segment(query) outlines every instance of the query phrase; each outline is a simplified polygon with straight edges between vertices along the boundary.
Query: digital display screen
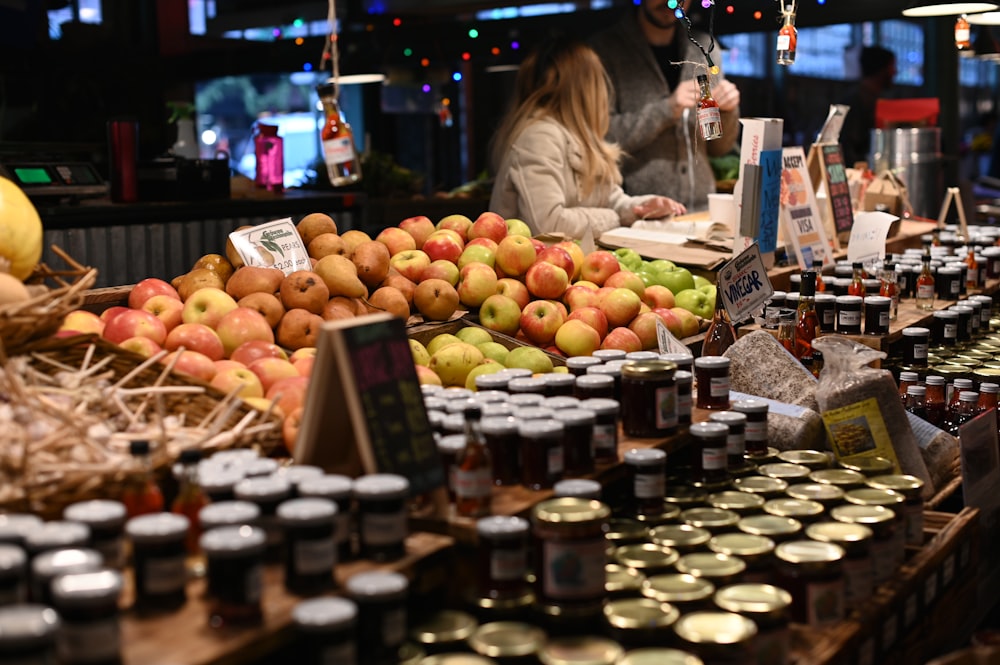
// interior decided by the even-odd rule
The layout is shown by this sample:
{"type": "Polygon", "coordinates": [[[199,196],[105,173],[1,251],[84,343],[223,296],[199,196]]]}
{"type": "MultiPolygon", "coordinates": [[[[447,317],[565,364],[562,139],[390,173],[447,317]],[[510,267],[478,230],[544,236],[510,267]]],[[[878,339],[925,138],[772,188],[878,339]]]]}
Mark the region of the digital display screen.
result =
{"type": "Polygon", "coordinates": [[[15,167],[13,170],[15,177],[23,184],[28,185],[51,184],[52,178],[46,169],[41,167],[15,167]]]}

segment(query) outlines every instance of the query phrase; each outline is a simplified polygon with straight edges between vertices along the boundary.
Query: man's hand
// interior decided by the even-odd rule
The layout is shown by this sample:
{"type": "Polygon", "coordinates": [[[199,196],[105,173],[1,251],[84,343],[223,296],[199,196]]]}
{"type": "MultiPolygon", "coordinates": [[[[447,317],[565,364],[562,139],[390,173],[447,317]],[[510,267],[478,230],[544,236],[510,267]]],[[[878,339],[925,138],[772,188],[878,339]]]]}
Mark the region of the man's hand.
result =
{"type": "Polygon", "coordinates": [[[740,93],[738,88],[731,82],[727,80],[722,80],[719,84],[714,87],[712,91],[712,95],[718,104],[721,111],[732,111],[738,109],[740,102],[740,93]]]}
{"type": "Polygon", "coordinates": [[[633,211],[637,219],[660,219],[686,213],[686,207],[682,204],[670,198],[661,196],[657,196],[638,205],[634,206],[633,211]]]}

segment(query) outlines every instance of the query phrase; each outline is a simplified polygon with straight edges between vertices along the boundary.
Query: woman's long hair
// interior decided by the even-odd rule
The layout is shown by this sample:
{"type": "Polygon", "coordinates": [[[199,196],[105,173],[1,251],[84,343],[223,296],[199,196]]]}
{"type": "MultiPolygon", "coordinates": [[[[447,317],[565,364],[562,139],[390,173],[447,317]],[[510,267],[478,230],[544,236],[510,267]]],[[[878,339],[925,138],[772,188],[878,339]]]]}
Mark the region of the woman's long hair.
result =
{"type": "Polygon", "coordinates": [[[565,127],[579,142],[582,152],[582,169],[579,180],[581,197],[610,187],[611,183],[621,184],[618,162],[621,152],[617,145],[604,140],[609,126],[610,82],[599,57],[590,47],[578,41],[565,38],[554,38],[528,56],[520,66],[515,85],[515,97],[494,138],[491,152],[494,169],[498,168],[510,146],[528,124],[540,118],[550,118],[565,127]]]}

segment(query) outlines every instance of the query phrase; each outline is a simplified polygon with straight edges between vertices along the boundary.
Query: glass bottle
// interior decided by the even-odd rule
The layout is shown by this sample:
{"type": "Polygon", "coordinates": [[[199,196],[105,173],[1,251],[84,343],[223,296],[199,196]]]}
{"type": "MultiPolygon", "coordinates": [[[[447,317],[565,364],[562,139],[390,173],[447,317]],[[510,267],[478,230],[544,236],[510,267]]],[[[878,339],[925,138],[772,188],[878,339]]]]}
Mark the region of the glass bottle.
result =
{"type": "Polygon", "coordinates": [[[326,117],[320,134],[325,162],[331,184],[335,187],[341,187],[359,182],[362,178],[361,165],[350,124],[346,120],[338,104],[336,87],[332,82],[317,86],[317,91],[326,117]]]}
{"type": "Polygon", "coordinates": [[[201,459],[201,451],[197,449],[182,450],[179,460],[181,471],[180,483],[178,493],[172,504],[171,511],[176,514],[183,515],[189,519],[190,525],[186,543],[189,553],[198,552],[200,535],[199,514],[200,510],[210,502],[200,486],[198,474],[198,466],[201,459]]]}
{"type": "Polygon", "coordinates": [[[854,262],[852,265],[852,276],[850,284],[848,287],[847,295],[860,296],[862,297],[866,295],[865,284],[864,286],[865,273],[862,262],[854,262]]]}
{"type": "Polygon", "coordinates": [[[907,390],[904,406],[906,411],[926,420],[927,416],[926,401],[926,387],[921,385],[910,385],[907,390]]]}
{"type": "Polygon", "coordinates": [[[927,418],[928,422],[940,428],[944,428],[947,411],[947,404],[945,398],[945,379],[940,376],[934,375],[925,377],[926,393],[926,400],[927,418]]]}
{"type": "Polygon", "coordinates": [[[979,393],[972,391],[962,391],[960,395],[960,399],[958,411],[952,420],[948,424],[948,432],[954,436],[958,437],[962,426],[977,415],[977,407],[979,400],[979,393]]]}
{"type": "Polygon", "coordinates": [[[283,190],[284,170],[284,151],[283,138],[278,135],[279,126],[259,123],[259,122],[255,124],[254,141],[255,158],[256,162],[255,183],[256,187],[279,192],[283,190]]]}
{"type": "Polygon", "coordinates": [[[779,313],[778,334],[778,342],[790,353],[795,354],[795,313],[789,311],[779,313]]]}
{"type": "Polygon", "coordinates": [[[135,440],[130,443],[130,453],[133,459],[135,473],[127,482],[123,490],[122,501],[126,507],[128,517],[134,517],[140,515],[164,511],[164,497],[153,476],[152,465],[150,457],[150,443],[146,440],[135,440]]]}
{"type": "Polygon", "coordinates": [[[816,273],[810,270],[802,272],[799,302],[796,319],[795,336],[795,356],[801,361],[808,366],[812,364],[813,354],[812,343],[816,336],[819,323],[814,304],[816,277],[816,273]]]}
{"type": "Polygon", "coordinates": [[[974,289],[979,287],[978,277],[979,267],[978,262],[975,256],[975,247],[971,245],[968,248],[968,252],[964,262],[968,267],[966,281],[966,287],[969,289],[974,289]]]}
{"type": "Polygon", "coordinates": [[[456,459],[455,479],[456,515],[468,517],[490,516],[493,481],[493,471],[492,458],[481,428],[482,407],[477,404],[469,404],[464,409],[466,443],[464,449],[460,451],[456,459]]]}
{"type": "Polygon", "coordinates": [[[797,41],[797,31],[794,24],[795,14],[791,11],[792,5],[789,5],[789,8],[783,11],[784,23],[778,33],[777,44],[777,64],[782,65],[790,65],[794,63],[796,55],[797,41]]]}
{"type": "Polygon", "coordinates": [[[700,74],[696,78],[701,91],[701,96],[699,100],[697,113],[698,121],[704,140],[708,141],[721,138],[723,132],[722,128],[721,113],[719,106],[712,96],[708,75],[700,74]]]}
{"type": "Polygon", "coordinates": [[[919,384],[919,376],[916,372],[910,371],[901,371],[899,375],[898,390],[901,401],[905,404],[907,392],[910,386],[919,384]]]}
{"type": "Polygon", "coordinates": [[[931,257],[929,251],[923,255],[922,262],[922,269],[916,281],[916,294],[915,301],[917,308],[925,310],[932,310],[934,305],[935,289],[935,279],[930,267],[931,257]]]}
{"type": "Polygon", "coordinates": [[[812,270],[817,274],[816,285],[816,292],[819,293],[826,292],[827,288],[825,283],[822,278],[823,262],[821,259],[812,259],[812,270]]]}
{"type": "Polygon", "coordinates": [[[728,313],[724,306],[722,293],[717,282],[715,298],[715,308],[712,321],[705,335],[701,356],[721,356],[736,340],[735,330],[728,313]]]}
{"type": "Polygon", "coordinates": [[[891,263],[885,263],[882,268],[879,275],[880,281],[880,286],[879,295],[890,298],[890,321],[897,320],[899,301],[898,273],[896,271],[896,265],[891,263]]]}
{"type": "Polygon", "coordinates": [[[971,49],[971,35],[970,24],[965,15],[963,14],[957,17],[954,30],[956,48],[960,51],[965,51],[971,49]]]}
{"type": "Polygon", "coordinates": [[[973,383],[971,379],[959,377],[954,379],[952,383],[946,408],[946,418],[948,422],[954,421],[960,409],[960,396],[963,391],[973,391],[973,383]]]}
{"type": "Polygon", "coordinates": [[[982,382],[979,387],[979,400],[976,413],[977,415],[996,408],[998,403],[998,390],[1000,390],[1000,385],[990,382],[982,382]]]}

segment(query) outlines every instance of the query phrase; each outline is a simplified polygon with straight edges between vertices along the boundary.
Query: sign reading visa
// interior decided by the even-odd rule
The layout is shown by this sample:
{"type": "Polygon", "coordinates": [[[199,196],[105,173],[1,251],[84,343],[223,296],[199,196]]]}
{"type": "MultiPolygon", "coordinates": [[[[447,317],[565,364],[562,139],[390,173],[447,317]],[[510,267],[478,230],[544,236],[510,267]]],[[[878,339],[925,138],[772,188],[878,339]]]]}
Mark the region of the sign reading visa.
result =
{"type": "Polygon", "coordinates": [[[758,244],[754,243],[736,257],[724,265],[718,273],[720,292],[725,309],[733,322],[746,320],[763,309],[767,300],[773,295],[774,290],[769,280],[761,255],[758,244]]]}

